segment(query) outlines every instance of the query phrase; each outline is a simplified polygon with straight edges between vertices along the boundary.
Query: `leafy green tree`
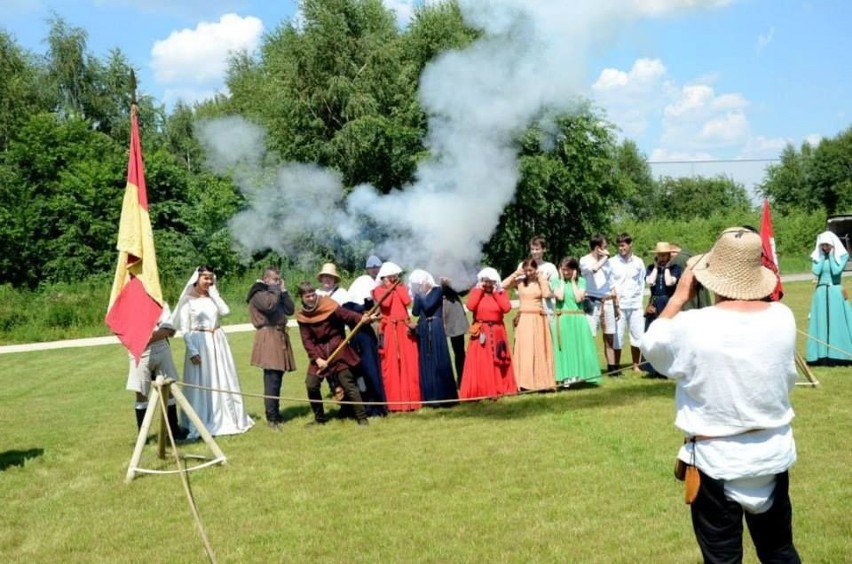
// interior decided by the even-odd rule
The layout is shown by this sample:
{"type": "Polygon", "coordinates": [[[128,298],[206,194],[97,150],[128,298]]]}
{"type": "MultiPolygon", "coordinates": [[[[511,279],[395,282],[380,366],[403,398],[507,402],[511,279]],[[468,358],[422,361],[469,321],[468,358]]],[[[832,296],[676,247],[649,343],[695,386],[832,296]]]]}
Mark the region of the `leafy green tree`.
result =
{"type": "Polygon", "coordinates": [[[613,216],[612,212],[623,196],[623,187],[618,178],[617,146],[613,127],[588,108],[575,114],[561,117],[556,121],[557,133],[554,146],[548,151],[542,147],[542,131],[536,127],[529,130],[519,141],[521,178],[512,203],[507,207],[491,240],[485,247],[487,261],[505,272],[516,268],[518,261],[528,254],[528,241],[533,235],[542,234],[547,238],[550,250],[550,258],[555,260],[567,253],[586,253],[589,236],[597,231],[606,232],[613,216]]]}
{"type": "Polygon", "coordinates": [[[4,158],[5,171],[0,197],[8,211],[7,221],[1,229],[5,249],[14,249],[14,253],[5,253],[2,262],[3,282],[33,287],[44,281],[78,281],[92,273],[110,269],[115,255],[108,250],[113,246],[126,175],[126,150],[102,133],[93,131],[87,121],[79,119],[58,120],[56,115],[43,113],[32,116],[9,146],[4,158]]]}
{"type": "Polygon", "coordinates": [[[762,194],[770,200],[775,208],[784,213],[796,210],[810,212],[821,210],[829,214],[852,212],[852,128],[848,128],[833,138],[823,139],[815,146],[805,142],[798,151],[790,144],[782,151],[781,162],[770,166],[760,190],[762,194]]]}
{"type": "Polygon", "coordinates": [[[621,210],[618,216],[624,215],[639,220],[647,220],[654,217],[662,200],[659,191],[659,186],[653,177],[651,170],[646,158],[639,150],[635,142],[626,138],[617,148],[618,177],[623,195],[621,210]]]}
{"type": "Polygon", "coordinates": [[[227,83],[233,95],[229,106],[266,127],[270,146],[286,161],[311,162],[340,170],[348,187],[368,182],[385,192],[410,180],[415,168],[417,155],[422,149],[422,118],[416,105],[416,79],[411,66],[404,63],[399,34],[392,13],[378,0],[306,0],[302,3],[303,19],[300,24],[286,23],[268,35],[261,48],[260,61],[253,61],[243,55],[232,58],[227,83]]]}
{"type": "Polygon", "coordinates": [[[21,48],[10,35],[0,29],[0,152],[4,151],[20,126],[31,114],[47,107],[43,94],[39,87],[39,70],[33,56],[21,48]]]}
{"type": "Polygon", "coordinates": [[[707,217],[721,210],[750,210],[751,204],[747,192],[743,185],[724,175],[713,177],[664,177],[659,180],[659,196],[660,200],[656,212],[656,216],[671,219],[689,219],[695,217],[707,217]]]}
{"type": "Polygon", "coordinates": [[[798,152],[793,146],[788,144],[782,152],[779,163],[768,166],[766,176],[760,188],[762,195],[770,200],[774,209],[781,213],[785,213],[797,209],[812,211],[820,207],[820,195],[813,190],[808,177],[813,150],[810,144],[805,143],[798,152]]]}
{"type": "Polygon", "coordinates": [[[813,190],[820,198],[821,207],[829,214],[840,213],[852,213],[852,126],[832,139],[822,139],[813,153],[811,162],[809,179],[813,190]]]}

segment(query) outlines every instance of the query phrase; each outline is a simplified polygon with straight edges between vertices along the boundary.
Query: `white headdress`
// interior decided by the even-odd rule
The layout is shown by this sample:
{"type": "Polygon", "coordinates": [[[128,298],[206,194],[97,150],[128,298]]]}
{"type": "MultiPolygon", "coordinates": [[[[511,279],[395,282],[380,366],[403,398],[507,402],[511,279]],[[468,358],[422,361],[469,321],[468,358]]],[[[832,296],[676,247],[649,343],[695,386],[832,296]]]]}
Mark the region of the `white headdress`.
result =
{"type": "Polygon", "coordinates": [[[422,294],[426,292],[422,291],[427,285],[429,289],[436,287],[436,285],[434,277],[426,271],[421,269],[416,269],[409,274],[408,285],[410,294],[418,293],[422,294]]]}
{"type": "Polygon", "coordinates": [[[480,282],[484,280],[488,280],[493,282],[495,286],[498,291],[502,290],[502,284],[500,276],[496,269],[489,267],[485,267],[477,274],[477,278],[480,282]]]}
{"type": "Polygon", "coordinates": [[[385,262],[381,266],[377,275],[377,279],[381,280],[381,279],[392,275],[396,275],[401,274],[402,270],[400,266],[392,262],[385,262]]]}
{"type": "Polygon", "coordinates": [[[837,235],[830,231],[826,231],[818,235],[813,253],[811,255],[812,260],[817,261],[824,255],[820,247],[823,244],[827,244],[832,245],[833,248],[831,252],[836,260],[840,261],[842,257],[848,253],[847,249],[837,235]]]}
{"type": "Polygon", "coordinates": [[[359,305],[363,306],[366,300],[372,299],[372,291],[377,287],[377,282],[371,276],[364,274],[355,279],[349,288],[348,291],[350,301],[359,305]]]}

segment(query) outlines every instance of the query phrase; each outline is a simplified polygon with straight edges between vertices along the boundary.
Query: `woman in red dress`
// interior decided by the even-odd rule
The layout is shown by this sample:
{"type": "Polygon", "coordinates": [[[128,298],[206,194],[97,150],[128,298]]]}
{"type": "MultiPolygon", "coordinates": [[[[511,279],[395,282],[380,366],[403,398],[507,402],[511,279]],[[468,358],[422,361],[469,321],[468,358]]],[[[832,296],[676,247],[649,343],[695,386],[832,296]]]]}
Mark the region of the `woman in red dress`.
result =
{"type": "Polygon", "coordinates": [[[381,303],[380,309],[382,315],[380,323],[381,340],[379,349],[382,375],[389,411],[411,411],[421,408],[421,397],[417,345],[416,339],[409,331],[410,320],[407,308],[412,302],[411,296],[403,284],[396,284],[402,271],[399,266],[391,262],[384,262],[377,275],[381,283],[371,292],[377,304],[386,294],[391,292],[381,303]]]}
{"type": "Polygon", "coordinates": [[[504,323],[504,317],[512,308],[507,294],[501,287],[500,276],[494,268],[485,268],[478,274],[479,284],[470,291],[466,307],[472,311],[474,322],[465,360],[460,397],[464,399],[479,397],[494,397],[514,393],[517,389],[507,334],[504,323]]]}

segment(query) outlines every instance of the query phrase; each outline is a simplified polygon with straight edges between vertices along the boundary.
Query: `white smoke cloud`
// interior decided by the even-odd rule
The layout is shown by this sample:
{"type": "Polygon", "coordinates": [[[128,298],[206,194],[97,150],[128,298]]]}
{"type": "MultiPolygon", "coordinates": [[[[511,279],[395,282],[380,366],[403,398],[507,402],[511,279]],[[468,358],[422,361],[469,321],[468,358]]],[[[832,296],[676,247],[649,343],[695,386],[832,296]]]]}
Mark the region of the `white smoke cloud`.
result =
{"type": "Polygon", "coordinates": [[[228,56],[233,52],[242,50],[253,51],[258,45],[264,29],[262,21],[254,16],[241,17],[235,14],[225,14],[216,22],[201,22],[193,29],[186,28],[172,32],[166,39],[154,42],[151,52],[152,57],[151,64],[157,82],[165,84],[192,82],[196,84],[205,84],[217,81],[224,75],[227,65],[228,56]]]}
{"type": "Polygon", "coordinates": [[[414,183],[382,196],[371,186],[358,186],[346,197],[338,174],[307,165],[286,165],[276,173],[240,172],[240,160],[257,165],[263,162],[262,151],[250,156],[240,150],[260,141],[262,133],[236,134],[246,123],[225,125],[225,142],[216,153],[231,160],[228,165],[250,202],[250,207],[236,217],[231,226],[237,240],[251,250],[274,249],[288,256],[299,255],[301,238],[310,233],[346,238],[385,260],[395,261],[409,271],[416,267],[459,279],[462,271],[473,272],[504,208],[513,197],[519,174],[513,138],[544,115],[570,111],[578,95],[585,92],[585,53],[613,34],[616,27],[640,17],[698,5],[721,5],[726,2],[690,0],[674,1],[607,0],[593,4],[558,0],[458,0],[466,23],[484,31],[482,38],[464,50],[443,53],[427,66],[420,80],[420,100],[429,118],[427,143],[432,155],[418,167],[414,183]]]}

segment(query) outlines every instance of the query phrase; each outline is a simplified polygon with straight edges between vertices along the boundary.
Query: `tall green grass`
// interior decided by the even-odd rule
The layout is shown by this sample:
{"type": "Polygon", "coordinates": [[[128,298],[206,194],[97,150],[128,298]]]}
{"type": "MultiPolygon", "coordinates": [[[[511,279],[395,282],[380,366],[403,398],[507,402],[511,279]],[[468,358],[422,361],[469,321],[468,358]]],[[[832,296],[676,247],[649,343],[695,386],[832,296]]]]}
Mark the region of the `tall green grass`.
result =
{"type": "MultiPolygon", "coordinates": [[[[294,400],[282,405],[289,419],[279,434],[262,425],[262,399],[245,399],[257,426],[244,435],[216,439],[229,463],[191,473],[189,479],[209,538],[220,562],[644,562],[679,563],[700,561],[680,483],[670,475],[680,436],[673,426],[673,383],[630,376],[605,380],[602,386],[388,416],[363,429],[348,421],[333,421],[325,427],[309,427],[309,407],[294,400]]],[[[118,345],[0,355],[0,562],[205,562],[205,558],[178,476],[142,476],[126,486],[124,478],[135,438],[133,394],[124,390],[128,357],[118,345]]],[[[845,562],[852,553],[852,476],[846,439],[852,431],[852,370],[816,369],[821,388],[798,387],[792,394],[799,459],[791,472],[795,540],[805,562],[845,562]]],[[[262,393],[261,370],[249,366],[252,333],[229,334],[244,391],[262,393]]],[[[788,283],[786,301],[805,328],[810,285],[788,283]]],[[[283,396],[304,399],[305,353],[297,347],[298,372],[286,375],[283,396]]],[[[149,445],[142,466],[168,468],[149,445]]],[[[184,352],[181,340],[173,340],[174,356],[181,366],[184,352]]],[[[204,444],[180,446],[182,453],[205,453],[204,444]]],[[[746,562],[758,562],[747,539],[746,562]]]]}
{"type": "MultiPolygon", "coordinates": [[[[103,336],[111,334],[104,321],[111,291],[112,277],[99,276],[73,284],[57,284],[47,285],[36,290],[15,289],[8,285],[0,285],[0,345],[103,336]]],[[[218,280],[221,294],[231,309],[231,314],[222,321],[227,324],[248,322],[248,316],[245,301],[246,294],[252,283],[260,276],[260,272],[248,272],[241,275],[218,280]]],[[[164,299],[174,308],[182,290],[191,272],[186,272],[186,278],[179,280],[166,278],[161,281],[164,299]]],[[[303,279],[315,280],[315,274],[294,270],[283,274],[292,290],[303,279]]]]}

